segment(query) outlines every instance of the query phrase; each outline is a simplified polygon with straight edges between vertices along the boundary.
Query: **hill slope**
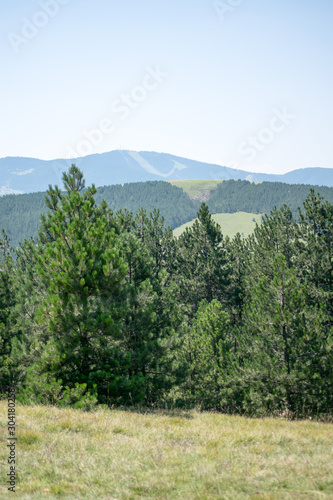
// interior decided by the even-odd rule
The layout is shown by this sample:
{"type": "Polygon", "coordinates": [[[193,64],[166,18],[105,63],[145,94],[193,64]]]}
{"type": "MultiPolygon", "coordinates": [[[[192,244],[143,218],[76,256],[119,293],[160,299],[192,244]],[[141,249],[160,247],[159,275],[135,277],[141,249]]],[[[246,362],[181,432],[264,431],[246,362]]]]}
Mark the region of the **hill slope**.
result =
{"type": "MultiPolygon", "coordinates": [[[[196,217],[200,205],[199,201],[191,200],[183,190],[166,182],[158,181],[151,181],[143,183],[135,183],[122,185],[105,186],[98,189],[95,202],[100,203],[103,197],[114,212],[125,208],[135,213],[142,206],[149,213],[156,208],[165,219],[165,225],[174,228],[196,217]]],[[[37,235],[41,213],[47,210],[44,200],[46,196],[44,192],[18,195],[6,195],[0,198],[0,232],[3,227],[11,240],[11,244],[16,247],[20,241],[37,235]]]]}
{"type": "MultiPolygon", "coordinates": [[[[221,227],[222,232],[224,236],[228,236],[232,238],[238,233],[245,237],[252,233],[256,225],[256,221],[259,224],[261,221],[261,215],[251,213],[243,212],[238,212],[234,213],[220,213],[212,215],[213,220],[218,223],[221,227]]],[[[195,219],[182,225],[176,228],[173,232],[176,237],[180,236],[185,229],[192,226],[196,219],[195,219]]]]}
{"type": "Polygon", "coordinates": [[[303,208],[303,202],[308,195],[311,187],[325,199],[333,204],[333,188],[323,186],[295,185],[290,185],[283,183],[262,182],[257,184],[246,181],[236,180],[229,180],[231,181],[219,183],[211,192],[207,203],[211,213],[233,213],[238,211],[242,211],[257,214],[268,213],[275,207],[280,208],[284,203],[287,204],[293,213],[294,217],[298,217],[298,207],[303,208]]]}
{"type": "MultiPolygon", "coordinates": [[[[145,208],[149,214],[156,207],[165,220],[165,225],[170,226],[174,229],[195,219],[201,203],[203,192],[209,191],[209,197],[206,202],[212,214],[232,214],[236,212],[247,212],[258,220],[258,214],[269,213],[275,206],[279,208],[285,203],[290,207],[295,217],[308,194],[311,186],[305,185],[288,185],[281,183],[272,183],[266,182],[257,184],[246,181],[237,181],[232,180],[223,182],[215,181],[188,181],[176,182],[195,198],[198,194],[199,198],[193,199],[182,189],[168,182],[154,181],[100,187],[97,192],[95,200],[99,203],[104,197],[114,212],[125,208],[135,213],[141,207],[145,208]]],[[[19,242],[36,235],[39,226],[40,214],[47,209],[44,203],[45,193],[37,193],[18,195],[7,195],[0,198],[0,231],[3,227],[11,239],[12,245],[16,247],[19,242]]],[[[333,188],[314,186],[316,192],[318,192],[329,202],[333,204],[333,188]]],[[[238,222],[237,230],[224,228],[225,234],[231,234],[236,232],[247,233],[247,224],[240,227],[238,222]]],[[[226,220],[224,215],[224,225],[226,220]]]]}

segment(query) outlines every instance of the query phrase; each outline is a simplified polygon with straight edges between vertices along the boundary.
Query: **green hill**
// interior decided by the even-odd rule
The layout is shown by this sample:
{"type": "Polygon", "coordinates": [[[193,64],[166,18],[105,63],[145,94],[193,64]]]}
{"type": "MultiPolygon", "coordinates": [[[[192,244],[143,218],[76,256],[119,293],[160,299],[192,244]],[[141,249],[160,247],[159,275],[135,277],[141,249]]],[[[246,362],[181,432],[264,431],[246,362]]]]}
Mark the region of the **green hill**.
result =
{"type": "MultiPolygon", "coordinates": [[[[244,212],[237,212],[232,214],[228,213],[223,213],[215,214],[211,217],[221,226],[223,235],[232,238],[238,233],[245,237],[252,233],[254,229],[256,224],[261,222],[261,214],[248,213],[244,212]]],[[[191,227],[196,219],[189,222],[182,225],[174,230],[174,234],[177,238],[187,227],[191,227]]]]}
{"type": "MultiPolygon", "coordinates": [[[[149,215],[156,207],[165,220],[165,225],[174,228],[194,218],[199,210],[200,202],[189,198],[183,190],[164,181],[150,181],[121,185],[116,185],[99,187],[95,197],[98,205],[104,198],[114,212],[125,208],[129,211],[135,213],[142,207],[146,209],[149,215]]],[[[17,247],[20,241],[36,236],[40,222],[41,213],[45,212],[47,208],[44,202],[45,192],[13,195],[6,195],[0,198],[0,231],[4,228],[10,239],[13,247],[17,247]]]]}
{"type": "MultiPolygon", "coordinates": [[[[265,182],[258,184],[253,182],[228,180],[222,181],[216,180],[207,180],[151,181],[99,187],[96,196],[97,204],[104,198],[110,206],[114,212],[124,208],[135,213],[141,207],[145,208],[149,214],[156,207],[165,220],[165,224],[173,229],[178,228],[176,234],[184,230],[178,227],[194,220],[200,207],[201,202],[206,202],[211,213],[216,215],[221,214],[222,219],[218,220],[222,227],[224,234],[232,236],[237,232],[248,234],[252,232],[254,225],[252,218],[258,219],[259,214],[269,213],[275,207],[280,208],[285,202],[290,208],[296,218],[298,213],[297,208],[301,207],[312,186],[265,182]],[[234,218],[228,218],[226,214],[236,214],[234,218]],[[246,213],[247,215],[237,215],[237,213],[246,213]]],[[[6,195],[0,198],[0,232],[3,227],[11,239],[12,246],[16,247],[20,241],[36,236],[40,220],[40,214],[47,210],[44,203],[45,193],[41,192],[32,194],[14,195],[6,195]]],[[[328,202],[333,203],[333,188],[313,186],[316,193],[320,193],[328,202]]]]}
{"type": "Polygon", "coordinates": [[[311,187],[331,204],[333,201],[333,188],[322,186],[312,186],[301,184],[293,185],[277,182],[263,182],[258,184],[247,181],[240,181],[230,180],[218,184],[211,192],[207,203],[211,213],[233,213],[238,211],[242,211],[257,214],[269,213],[274,207],[279,208],[284,204],[288,205],[296,219],[298,215],[298,207],[302,208],[303,202],[309,193],[311,187]]]}

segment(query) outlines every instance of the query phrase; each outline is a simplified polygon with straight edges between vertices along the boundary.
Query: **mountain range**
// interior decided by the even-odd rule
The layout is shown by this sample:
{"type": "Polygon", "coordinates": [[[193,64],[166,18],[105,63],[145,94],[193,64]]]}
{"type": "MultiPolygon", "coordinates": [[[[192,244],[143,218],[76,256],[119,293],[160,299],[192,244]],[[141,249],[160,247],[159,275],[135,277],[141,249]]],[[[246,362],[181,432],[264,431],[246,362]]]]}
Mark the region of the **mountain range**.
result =
{"type": "Polygon", "coordinates": [[[101,186],[158,180],[201,179],[248,180],[255,182],[281,182],[291,184],[306,184],[333,187],[333,168],[307,168],[299,169],[280,175],[274,174],[254,173],[215,164],[206,163],[180,157],[169,154],[153,152],[141,152],[116,150],[106,153],[89,155],[84,157],[69,159],[44,160],[22,157],[8,157],[0,159],[0,195],[9,194],[19,194],[45,191],[49,184],[62,186],[61,176],[74,162],[83,172],[88,186],[93,183],[97,186],[101,186]]]}

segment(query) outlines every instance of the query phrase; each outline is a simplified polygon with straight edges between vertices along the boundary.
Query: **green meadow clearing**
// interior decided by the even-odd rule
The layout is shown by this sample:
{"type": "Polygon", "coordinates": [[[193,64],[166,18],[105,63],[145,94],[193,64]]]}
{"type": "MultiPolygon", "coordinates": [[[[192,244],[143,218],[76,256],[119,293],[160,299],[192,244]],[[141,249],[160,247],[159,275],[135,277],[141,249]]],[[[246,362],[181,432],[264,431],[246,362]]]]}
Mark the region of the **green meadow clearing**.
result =
{"type": "Polygon", "coordinates": [[[188,194],[190,198],[196,199],[200,199],[202,196],[206,197],[209,195],[209,191],[215,188],[218,184],[224,180],[216,180],[210,179],[208,180],[179,180],[167,181],[171,184],[182,189],[186,193],[188,194]]]}
{"type": "MultiPolygon", "coordinates": [[[[261,223],[261,214],[257,214],[242,212],[237,212],[235,213],[227,213],[213,214],[212,217],[214,221],[218,223],[221,227],[223,235],[232,238],[238,233],[245,237],[251,234],[255,228],[256,222],[261,223]]],[[[176,237],[180,236],[185,229],[191,227],[196,219],[193,220],[175,229],[173,232],[176,237]]]]}
{"type": "MultiPolygon", "coordinates": [[[[15,498],[28,499],[157,499],[312,499],[333,498],[333,424],[310,421],[291,421],[271,418],[255,419],[206,412],[110,410],[102,409],[92,412],[43,406],[30,407],[18,405],[16,409],[17,419],[17,466],[18,478],[15,498]]],[[[1,452],[2,472],[0,498],[9,498],[4,479],[7,472],[6,427],[7,403],[3,400],[0,405],[2,443],[1,452]]]]}

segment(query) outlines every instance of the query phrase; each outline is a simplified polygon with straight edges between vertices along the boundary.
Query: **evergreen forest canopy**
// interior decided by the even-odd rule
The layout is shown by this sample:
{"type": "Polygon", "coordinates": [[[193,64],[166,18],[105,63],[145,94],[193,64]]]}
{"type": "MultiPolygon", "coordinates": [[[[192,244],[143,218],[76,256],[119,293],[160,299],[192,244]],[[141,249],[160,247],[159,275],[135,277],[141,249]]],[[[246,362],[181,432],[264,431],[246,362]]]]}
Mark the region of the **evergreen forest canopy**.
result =
{"type": "Polygon", "coordinates": [[[18,400],[23,403],[39,403],[90,409],[97,405],[117,405],[140,404],[149,406],[170,405],[186,408],[197,407],[231,413],[254,415],[286,415],[294,417],[326,417],[332,414],[333,398],[333,310],[332,269],[333,205],[311,190],[305,198],[296,222],[291,209],[286,205],[271,211],[248,239],[223,237],[220,227],[213,221],[206,203],[200,206],[197,221],[176,240],[157,210],[149,214],[142,208],[135,214],[125,210],[113,211],[104,200],[97,204],[97,191],[94,185],[86,189],[82,172],[74,165],[63,176],[65,192],[51,186],[46,195],[47,212],[42,214],[37,240],[25,240],[16,251],[15,260],[5,231],[1,240],[0,306],[0,383],[3,394],[7,386],[16,386],[18,400]]]}
{"type": "MultiPolygon", "coordinates": [[[[98,205],[104,198],[115,213],[124,208],[136,214],[142,206],[149,213],[158,208],[164,219],[166,225],[174,229],[195,218],[200,207],[200,203],[196,200],[192,200],[185,194],[183,190],[164,181],[149,181],[145,182],[100,187],[94,196],[98,205]]],[[[219,183],[217,187],[211,191],[207,203],[210,213],[233,213],[239,211],[262,214],[268,213],[276,207],[280,207],[285,203],[289,206],[296,220],[298,216],[298,211],[309,192],[310,186],[306,185],[291,185],[283,183],[277,183],[265,182],[257,184],[246,181],[229,180],[219,183]]],[[[12,246],[16,247],[26,239],[37,236],[41,214],[46,212],[45,193],[40,192],[31,194],[15,195],[6,195],[0,198],[0,229],[4,228],[11,241],[12,246]]],[[[313,188],[329,202],[333,204],[333,188],[318,186],[313,188]]]]}
{"type": "MultiPolygon", "coordinates": [[[[200,206],[198,202],[192,200],[179,188],[173,186],[167,182],[159,181],[149,181],[145,182],[100,187],[94,196],[98,204],[105,199],[114,212],[124,208],[135,213],[143,206],[149,214],[154,208],[159,209],[165,220],[165,224],[174,228],[194,218],[200,206]]],[[[38,193],[18,195],[6,195],[0,198],[0,229],[4,228],[11,240],[11,244],[15,247],[26,239],[37,236],[40,223],[41,214],[47,212],[47,206],[45,202],[45,193],[39,191],[38,193]]]]}

